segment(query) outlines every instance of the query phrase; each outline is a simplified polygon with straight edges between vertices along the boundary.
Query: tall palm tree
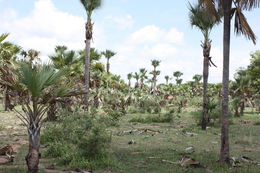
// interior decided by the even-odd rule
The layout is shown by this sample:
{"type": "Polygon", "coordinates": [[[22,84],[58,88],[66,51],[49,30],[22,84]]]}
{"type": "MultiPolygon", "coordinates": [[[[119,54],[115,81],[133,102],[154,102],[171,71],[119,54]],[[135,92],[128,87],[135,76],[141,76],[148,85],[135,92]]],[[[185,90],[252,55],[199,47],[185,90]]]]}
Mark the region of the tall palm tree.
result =
{"type": "Polygon", "coordinates": [[[194,6],[194,8],[191,4],[189,8],[190,12],[189,16],[191,25],[196,27],[202,32],[204,39],[204,40],[201,45],[201,46],[203,50],[203,58],[204,56],[203,65],[203,112],[201,118],[201,126],[202,130],[206,130],[208,115],[209,111],[208,106],[209,101],[208,90],[208,79],[210,62],[212,62],[210,57],[211,43],[212,42],[209,37],[211,31],[213,27],[217,24],[217,20],[215,16],[211,14],[204,8],[198,5],[194,6]]]}
{"type": "Polygon", "coordinates": [[[84,99],[85,109],[88,110],[89,102],[89,92],[90,74],[90,49],[91,41],[93,37],[93,30],[92,15],[93,11],[99,8],[101,5],[102,0],[80,0],[80,1],[84,8],[87,14],[87,21],[85,27],[86,30],[85,35],[85,45],[86,43],[85,52],[85,68],[84,81],[86,89],[86,94],[84,95],[84,99]]]}
{"type": "Polygon", "coordinates": [[[148,71],[144,68],[141,68],[140,71],[140,82],[141,88],[143,88],[144,82],[144,80],[148,78],[146,74],[147,72],[148,71]]]}
{"type": "Polygon", "coordinates": [[[134,79],[135,77],[136,81],[135,88],[139,88],[139,84],[140,74],[139,75],[136,71],[133,76],[134,79]]]}
{"type": "Polygon", "coordinates": [[[110,50],[104,50],[106,51],[102,52],[102,56],[103,54],[107,60],[106,69],[108,74],[110,71],[110,63],[109,62],[110,58],[116,55],[116,53],[110,50]]]}
{"type": "Polygon", "coordinates": [[[224,17],[223,34],[223,67],[222,90],[222,113],[221,138],[220,161],[226,163],[230,163],[229,144],[229,123],[228,106],[229,100],[228,96],[229,92],[229,65],[230,59],[229,61],[230,53],[230,38],[231,20],[234,15],[235,17],[235,32],[239,35],[244,35],[255,44],[256,42],[256,37],[254,33],[248,23],[242,11],[247,10],[249,11],[260,6],[260,0],[224,0],[226,1],[220,0],[198,0],[199,4],[204,7],[212,14],[217,18],[221,18],[220,17],[217,12],[218,7],[223,10],[224,17]]]}
{"type": "Polygon", "coordinates": [[[130,88],[131,85],[131,80],[133,77],[133,73],[129,73],[128,75],[127,73],[128,84],[130,88]]]}
{"type": "Polygon", "coordinates": [[[153,71],[149,73],[153,75],[153,79],[152,77],[153,83],[153,87],[151,88],[155,89],[156,87],[157,77],[160,73],[160,71],[157,71],[157,67],[159,66],[161,61],[157,60],[151,60],[151,63],[153,67],[153,71]]]}

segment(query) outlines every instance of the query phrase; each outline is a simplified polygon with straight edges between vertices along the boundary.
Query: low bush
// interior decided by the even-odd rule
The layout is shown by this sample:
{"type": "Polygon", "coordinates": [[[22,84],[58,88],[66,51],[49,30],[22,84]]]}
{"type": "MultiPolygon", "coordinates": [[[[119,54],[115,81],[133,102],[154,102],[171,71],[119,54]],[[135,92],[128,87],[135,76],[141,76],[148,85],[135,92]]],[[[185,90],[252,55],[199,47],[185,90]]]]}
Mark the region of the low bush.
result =
{"type": "Polygon", "coordinates": [[[260,121],[258,121],[253,124],[255,125],[260,125],[260,121]]]}
{"type": "Polygon", "coordinates": [[[171,109],[168,113],[156,115],[150,115],[146,117],[136,117],[131,119],[130,122],[134,122],[147,123],[169,123],[173,121],[175,116],[174,115],[174,111],[175,113],[174,109],[171,109]]]}
{"type": "Polygon", "coordinates": [[[81,168],[94,169],[98,167],[111,166],[106,164],[112,164],[112,161],[108,160],[113,160],[111,157],[109,148],[111,140],[111,136],[106,130],[105,125],[102,119],[99,119],[97,115],[89,114],[79,113],[75,113],[69,116],[64,116],[64,118],[57,122],[53,123],[48,123],[44,129],[43,134],[40,141],[44,144],[48,144],[50,146],[43,152],[44,156],[48,157],[57,158],[58,163],[62,165],[66,165],[72,168],[81,168]]]}

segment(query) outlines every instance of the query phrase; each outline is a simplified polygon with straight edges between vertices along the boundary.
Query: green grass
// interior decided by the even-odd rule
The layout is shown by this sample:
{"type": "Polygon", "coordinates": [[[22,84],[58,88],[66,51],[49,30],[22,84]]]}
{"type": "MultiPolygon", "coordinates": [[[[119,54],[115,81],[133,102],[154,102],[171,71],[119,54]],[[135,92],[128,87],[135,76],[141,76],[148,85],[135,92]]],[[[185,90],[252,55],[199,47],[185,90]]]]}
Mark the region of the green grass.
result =
{"type": "MultiPolygon", "coordinates": [[[[183,168],[178,165],[162,162],[162,160],[168,160],[174,162],[181,160],[185,155],[193,158],[211,170],[215,173],[259,173],[260,167],[252,164],[243,164],[237,168],[231,168],[217,162],[219,157],[220,143],[220,127],[210,127],[205,131],[201,131],[190,114],[190,111],[184,110],[184,113],[179,114],[180,118],[175,117],[171,123],[148,123],[128,122],[132,119],[136,117],[144,118],[152,115],[146,114],[130,114],[122,117],[118,126],[107,129],[112,132],[112,141],[111,145],[113,153],[117,161],[117,166],[105,170],[101,168],[94,171],[98,173],[105,173],[109,172],[116,173],[182,173],[202,173],[206,171],[199,168],[183,168]],[[143,132],[138,132],[130,134],[125,134],[121,136],[116,135],[121,131],[132,130],[135,129],[151,129],[163,133],[143,132]],[[185,148],[194,146],[194,152],[185,152],[185,148]],[[136,144],[129,145],[128,142],[134,140],[136,144]],[[191,137],[190,133],[194,133],[191,137]]],[[[246,156],[260,163],[260,129],[258,125],[260,118],[259,114],[253,113],[250,111],[243,116],[238,118],[234,118],[230,127],[230,155],[235,157],[246,156]],[[243,124],[238,120],[249,120],[249,123],[243,124]]],[[[24,157],[27,151],[27,147],[25,144],[18,154],[13,165],[7,165],[7,167],[0,166],[0,173],[13,173],[17,172],[22,173],[26,171],[24,157]]],[[[7,113],[0,113],[0,135],[4,130],[12,134],[12,130],[5,129],[6,126],[14,124],[19,125],[13,113],[9,112],[7,113]]],[[[4,140],[0,139],[0,145],[6,143],[15,141],[13,135],[7,135],[4,140]]],[[[55,163],[55,160],[43,158],[41,164],[55,163]]],[[[57,171],[66,169],[66,166],[62,167],[57,167],[57,171]]],[[[25,130],[24,127],[19,126],[18,130],[22,129],[25,130]]]]}
{"type": "MultiPolygon", "coordinates": [[[[110,129],[116,134],[120,131],[128,130],[132,129],[145,128],[164,131],[161,133],[156,134],[148,133],[136,133],[120,136],[114,136],[112,142],[112,148],[118,160],[120,168],[113,171],[118,172],[133,173],[160,172],[166,173],[201,172],[205,172],[205,170],[197,168],[183,168],[177,165],[162,162],[162,160],[168,160],[174,162],[181,160],[183,156],[188,156],[193,158],[214,172],[221,173],[225,172],[230,173],[259,173],[259,166],[243,164],[241,168],[231,168],[231,169],[224,165],[216,162],[218,160],[220,147],[220,129],[216,127],[211,127],[206,131],[201,131],[200,129],[192,119],[188,112],[181,114],[181,118],[175,120],[171,123],[152,123],[148,124],[138,123],[132,123],[128,122],[134,117],[141,117],[143,116],[135,114],[126,116],[121,122],[121,126],[110,129]],[[196,149],[193,153],[188,153],[185,148],[192,146],[196,149]],[[128,145],[128,142],[132,139],[136,141],[136,144],[128,145]],[[186,132],[192,133],[196,134],[193,136],[187,135],[186,132]]],[[[255,114],[248,114],[238,119],[233,120],[234,124],[230,126],[230,140],[231,156],[239,157],[240,156],[246,156],[256,161],[260,162],[259,156],[260,154],[260,128],[253,125],[254,122],[259,121],[259,116],[255,114]],[[239,119],[250,120],[250,124],[242,124],[238,122],[239,119]]],[[[145,120],[146,115],[144,117],[145,120]]]]}

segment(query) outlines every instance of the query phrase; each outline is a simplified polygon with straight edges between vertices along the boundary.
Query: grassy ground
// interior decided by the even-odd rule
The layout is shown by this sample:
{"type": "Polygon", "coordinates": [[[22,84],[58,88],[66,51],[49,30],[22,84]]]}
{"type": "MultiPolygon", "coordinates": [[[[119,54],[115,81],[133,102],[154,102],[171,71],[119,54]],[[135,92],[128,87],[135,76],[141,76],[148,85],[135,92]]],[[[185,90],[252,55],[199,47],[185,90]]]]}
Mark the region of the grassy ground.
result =
{"type": "MultiPolygon", "coordinates": [[[[260,167],[256,165],[243,163],[239,168],[228,168],[227,166],[217,163],[220,146],[220,129],[217,127],[210,127],[205,131],[201,131],[196,125],[191,117],[189,112],[185,112],[175,119],[173,123],[152,123],[148,124],[134,123],[128,123],[131,118],[145,115],[134,114],[123,117],[118,126],[109,129],[113,135],[112,140],[112,151],[118,161],[118,167],[107,170],[96,170],[96,172],[103,173],[154,173],[181,173],[185,172],[196,173],[201,173],[206,172],[205,169],[195,168],[183,168],[176,164],[169,163],[162,160],[174,162],[180,161],[184,156],[188,156],[198,161],[210,170],[217,173],[259,173],[260,167]],[[129,130],[134,130],[131,134],[121,132],[129,130]],[[193,150],[185,151],[189,147],[193,147],[193,150]],[[133,140],[136,144],[127,144],[133,140]],[[150,129],[145,131],[143,129],[150,129]]],[[[230,138],[231,156],[237,157],[242,156],[246,156],[260,163],[260,125],[253,125],[257,122],[260,122],[260,114],[250,112],[246,112],[245,116],[233,119],[233,123],[230,127],[230,138]],[[250,120],[245,123],[238,120],[250,120]]],[[[10,163],[6,165],[0,165],[0,173],[20,173],[25,172],[25,166],[24,157],[27,151],[26,135],[26,130],[11,112],[0,112],[0,146],[8,143],[16,146],[17,154],[14,163],[10,163]]],[[[43,158],[41,161],[41,167],[44,167],[43,161],[49,163],[54,161],[43,158]]],[[[41,172],[51,172],[50,170],[42,169],[41,172]]],[[[57,172],[63,172],[62,167],[57,172]]]]}

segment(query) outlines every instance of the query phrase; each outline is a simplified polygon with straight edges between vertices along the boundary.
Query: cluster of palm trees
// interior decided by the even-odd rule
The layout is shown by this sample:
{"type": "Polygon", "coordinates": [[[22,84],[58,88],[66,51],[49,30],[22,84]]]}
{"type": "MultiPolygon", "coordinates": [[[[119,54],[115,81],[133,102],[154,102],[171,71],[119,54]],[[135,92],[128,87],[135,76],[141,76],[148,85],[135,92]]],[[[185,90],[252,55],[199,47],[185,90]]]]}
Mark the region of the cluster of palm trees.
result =
{"type": "MultiPolygon", "coordinates": [[[[93,86],[98,90],[104,69],[103,65],[98,61],[102,55],[107,59],[106,68],[107,77],[106,81],[107,87],[110,82],[110,59],[117,54],[110,50],[106,50],[100,53],[90,46],[93,39],[93,30],[94,24],[92,20],[92,13],[101,6],[103,0],[80,0],[87,14],[87,18],[85,26],[85,50],[77,52],[69,49],[65,46],[56,46],[54,54],[50,56],[54,66],[46,65],[39,65],[38,51],[34,50],[22,51],[20,47],[4,40],[9,36],[3,33],[0,37],[0,71],[1,76],[0,83],[6,110],[14,108],[22,122],[27,125],[29,137],[29,151],[26,159],[29,172],[32,173],[38,172],[40,131],[43,121],[43,116],[55,102],[61,98],[76,95],[84,94],[84,109],[89,110],[90,85],[93,81],[93,86]],[[80,89],[69,89],[62,79],[65,75],[71,79],[68,84],[75,82],[72,77],[84,73],[80,82],[84,83],[84,88],[80,89]],[[22,113],[16,110],[11,104],[11,96],[18,95],[18,99],[24,113],[22,113]],[[18,53],[22,54],[22,60],[18,60],[18,53]]],[[[238,35],[242,34],[255,43],[257,38],[249,25],[243,13],[243,9],[248,11],[260,6],[260,0],[198,0],[198,5],[193,6],[189,5],[190,12],[189,16],[191,25],[196,27],[203,33],[203,40],[201,44],[204,59],[203,64],[203,76],[194,75],[194,82],[198,84],[203,77],[203,112],[201,120],[201,128],[205,131],[208,121],[208,115],[209,111],[208,106],[209,101],[208,88],[209,68],[211,65],[215,66],[210,55],[212,41],[210,38],[210,33],[214,26],[223,20],[223,72],[221,101],[222,107],[222,114],[220,162],[229,163],[229,116],[228,112],[229,108],[229,67],[231,19],[235,17],[235,31],[238,35]]],[[[155,92],[157,87],[158,76],[161,74],[157,67],[161,64],[159,60],[152,60],[151,63],[154,69],[148,74],[152,74],[149,80],[147,75],[148,71],[143,67],[137,72],[128,74],[127,77],[129,81],[128,85],[131,86],[131,79],[136,78],[136,88],[141,88],[145,87],[145,82],[151,83],[151,90],[155,92]]],[[[247,80],[242,70],[235,80],[240,86],[238,91],[233,95],[237,96],[241,93],[246,93],[247,80]]],[[[183,75],[179,70],[172,74],[176,79],[176,84],[181,86],[182,82],[181,76],[183,75]]],[[[168,85],[171,77],[165,75],[166,85],[168,85]]],[[[243,110],[243,101],[241,101],[241,110],[243,110]]],[[[118,80],[117,76],[112,76],[118,80]]],[[[242,100],[246,98],[239,97],[242,100]]]]}
{"type": "MultiPolygon", "coordinates": [[[[231,21],[234,16],[235,20],[234,25],[236,35],[244,35],[255,44],[256,42],[256,37],[250,26],[247,21],[243,13],[243,10],[249,11],[260,6],[260,0],[224,0],[226,1],[218,0],[198,0],[198,7],[201,8],[214,17],[217,22],[220,22],[223,18],[223,67],[222,90],[222,114],[221,118],[222,122],[221,131],[221,143],[220,158],[220,162],[226,163],[230,163],[229,140],[229,114],[228,110],[229,100],[229,83],[230,45],[230,37],[231,21]]],[[[203,76],[204,86],[206,87],[208,74],[207,67],[208,67],[210,58],[209,59],[210,44],[211,42],[208,38],[207,32],[211,30],[213,26],[205,24],[205,28],[200,26],[204,26],[203,22],[201,22],[205,20],[200,20],[198,22],[192,18],[192,15],[196,15],[196,8],[191,7],[191,20],[192,25],[197,26],[202,32],[204,36],[205,40],[202,45],[203,49],[204,60],[204,65],[203,76]],[[209,50],[208,52],[205,50],[209,50]]],[[[207,92],[206,88],[204,90],[204,96],[205,102],[207,99],[207,92]]],[[[207,114],[207,111],[204,106],[203,116],[203,120],[207,114]]],[[[205,128],[205,126],[202,127],[205,128]]]]}

